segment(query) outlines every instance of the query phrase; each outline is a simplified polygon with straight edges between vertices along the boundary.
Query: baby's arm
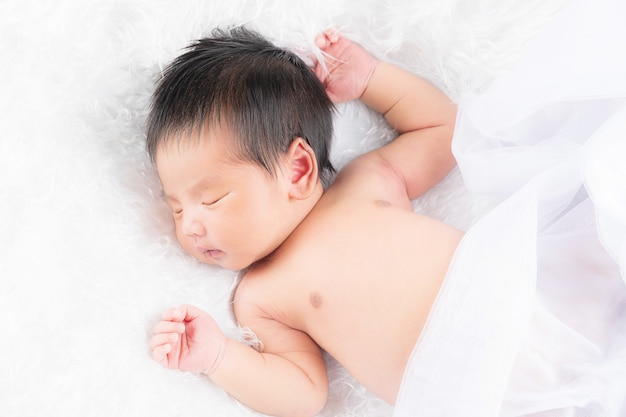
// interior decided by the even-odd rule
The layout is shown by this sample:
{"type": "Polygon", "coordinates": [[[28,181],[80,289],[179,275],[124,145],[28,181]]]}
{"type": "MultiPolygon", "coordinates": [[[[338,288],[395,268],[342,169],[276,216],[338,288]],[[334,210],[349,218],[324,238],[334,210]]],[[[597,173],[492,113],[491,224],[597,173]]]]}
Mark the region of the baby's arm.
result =
{"type": "Polygon", "coordinates": [[[157,323],[152,341],[153,358],[164,366],[185,371],[203,373],[238,400],[261,413],[279,416],[312,416],[319,412],[326,402],[328,385],[325,367],[320,350],[308,336],[270,319],[256,316],[253,309],[247,308],[245,302],[237,313],[238,320],[254,328],[265,345],[265,352],[259,352],[241,343],[226,338],[210,315],[192,306],[184,306],[167,310],[163,316],[163,320],[157,323]]]}
{"type": "Polygon", "coordinates": [[[315,70],[324,84],[329,95],[333,101],[338,102],[359,98],[367,105],[383,115],[391,126],[398,131],[399,135],[394,141],[371,154],[379,158],[391,167],[405,184],[409,200],[419,196],[445,177],[455,164],[451,149],[451,144],[456,115],[456,107],[449,98],[428,82],[390,63],[378,61],[357,44],[339,36],[332,31],[328,31],[316,38],[316,44],[327,54],[331,56],[327,61],[328,72],[318,64],[315,70]]]}

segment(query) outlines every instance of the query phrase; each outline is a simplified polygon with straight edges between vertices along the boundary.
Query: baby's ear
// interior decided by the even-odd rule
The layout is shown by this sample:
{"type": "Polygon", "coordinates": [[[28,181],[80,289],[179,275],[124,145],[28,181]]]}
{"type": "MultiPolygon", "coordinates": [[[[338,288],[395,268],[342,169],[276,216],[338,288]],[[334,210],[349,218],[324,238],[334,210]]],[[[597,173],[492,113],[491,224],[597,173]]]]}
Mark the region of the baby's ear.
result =
{"type": "Polygon", "coordinates": [[[302,138],[298,137],[293,140],[288,149],[286,156],[286,165],[290,189],[289,194],[290,197],[299,200],[308,198],[315,190],[318,179],[318,167],[314,151],[308,143],[302,138]]]}

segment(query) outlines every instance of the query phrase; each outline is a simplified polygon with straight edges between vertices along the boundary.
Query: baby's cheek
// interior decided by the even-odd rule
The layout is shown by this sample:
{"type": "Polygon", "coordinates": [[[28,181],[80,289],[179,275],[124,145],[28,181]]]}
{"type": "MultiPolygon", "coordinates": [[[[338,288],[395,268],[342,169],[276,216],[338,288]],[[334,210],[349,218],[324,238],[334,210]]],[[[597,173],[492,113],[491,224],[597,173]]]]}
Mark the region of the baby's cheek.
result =
{"type": "Polygon", "coordinates": [[[193,252],[194,247],[189,237],[185,235],[177,228],[176,229],[176,238],[181,247],[187,252],[195,256],[194,251],[193,252]]]}

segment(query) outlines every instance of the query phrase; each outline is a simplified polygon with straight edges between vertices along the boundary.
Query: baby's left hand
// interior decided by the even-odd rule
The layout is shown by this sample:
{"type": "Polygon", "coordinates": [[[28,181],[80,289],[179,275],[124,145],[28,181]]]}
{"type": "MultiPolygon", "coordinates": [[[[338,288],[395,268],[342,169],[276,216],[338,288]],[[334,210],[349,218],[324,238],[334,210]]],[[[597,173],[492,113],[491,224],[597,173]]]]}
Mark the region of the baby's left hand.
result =
{"type": "Polygon", "coordinates": [[[315,42],[318,47],[329,56],[325,59],[326,70],[318,61],[314,68],[315,73],[322,82],[330,99],[335,103],[345,102],[361,97],[368,85],[370,79],[379,61],[357,44],[339,35],[333,30],[327,30],[316,37],[315,42]]]}

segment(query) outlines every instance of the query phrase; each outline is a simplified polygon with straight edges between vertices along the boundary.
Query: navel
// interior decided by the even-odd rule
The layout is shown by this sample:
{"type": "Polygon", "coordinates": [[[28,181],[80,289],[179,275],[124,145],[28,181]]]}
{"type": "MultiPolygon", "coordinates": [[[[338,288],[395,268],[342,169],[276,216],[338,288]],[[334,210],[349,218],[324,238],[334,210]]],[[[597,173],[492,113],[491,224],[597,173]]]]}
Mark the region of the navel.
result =
{"type": "Polygon", "coordinates": [[[388,207],[392,204],[389,201],[385,200],[377,200],[373,203],[377,206],[380,207],[388,207]]]}
{"type": "Polygon", "coordinates": [[[322,299],[321,295],[317,292],[312,292],[310,295],[309,300],[312,306],[317,309],[322,305],[322,299]]]}

